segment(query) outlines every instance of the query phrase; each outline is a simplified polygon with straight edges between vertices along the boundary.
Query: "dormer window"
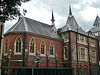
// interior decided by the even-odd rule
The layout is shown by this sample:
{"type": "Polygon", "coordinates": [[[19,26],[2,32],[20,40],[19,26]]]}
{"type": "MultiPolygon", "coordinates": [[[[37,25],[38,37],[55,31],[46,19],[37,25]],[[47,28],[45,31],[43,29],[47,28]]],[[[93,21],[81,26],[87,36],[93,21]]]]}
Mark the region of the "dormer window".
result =
{"type": "Polygon", "coordinates": [[[53,33],[57,33],[57,30],[55,26],[53,26],[51,30],[53,33]]]}

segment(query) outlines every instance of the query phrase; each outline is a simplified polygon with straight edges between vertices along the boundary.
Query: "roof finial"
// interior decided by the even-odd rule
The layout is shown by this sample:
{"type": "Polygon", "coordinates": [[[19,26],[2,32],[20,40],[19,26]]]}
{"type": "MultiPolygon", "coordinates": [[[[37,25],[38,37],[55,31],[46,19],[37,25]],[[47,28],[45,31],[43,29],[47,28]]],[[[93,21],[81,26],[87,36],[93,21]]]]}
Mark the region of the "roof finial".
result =
{"type": "Polygon", "coordinates": [[[71,8],[70,1],[69,2],[69,16],[72,16],[71,8]]]}
{"type": "Polygon", "coordinates": [[[53,11],[52,9],[52,14],[51,25],[55,25],[54,22],[55,24],[54,14],[53,16],[53,11]]]}
{"type": "Polygon", "coordinates": [[[54,19],[53,10],[52,8],[52,17],[51,21],[56,21],[54,19]]]}

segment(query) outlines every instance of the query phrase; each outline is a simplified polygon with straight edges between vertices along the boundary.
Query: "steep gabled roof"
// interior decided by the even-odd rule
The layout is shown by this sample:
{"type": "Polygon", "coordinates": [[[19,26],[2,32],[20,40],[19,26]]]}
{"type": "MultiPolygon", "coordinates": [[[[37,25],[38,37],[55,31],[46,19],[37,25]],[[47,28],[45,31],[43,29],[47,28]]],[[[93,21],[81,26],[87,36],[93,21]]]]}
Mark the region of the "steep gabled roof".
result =
{"type": "Polygon", "coordinates": [[[17,23],[8,30],[5,34],[12,32],[28,32],[41,35],[53,38],[60,38],[57,33],[53,33],[52,30],[52,26],[44,23],[39,22],[35,20],[30,19],[25,17],[20,17],[17,23]]]}
{"type": "Polygon", "coordinates": [[[100,32],[100,19],[98,15],[97,15],[92,28],[88,31],[91,32],[95,32],[93,33],[97,32],[100,32]]]}
{"type": "Polygon", "coordinates": [[[100,24],[100,18],[97,16],[99,15],[97,15],[93,25],[95,26],[96,24],[100,24]]]}
{"type": "Polygon", "coordinates": [[[65,32],[71,30],[77,32],[77,28],[78,29],[78,33],[84,34],[85,35],[89,35],[80,27],[79,27],[77,22],[74,16],[72,15],[71,6],[69,6],[69,15],[67,19],[67,21],[65,25],[65,27],[64,25],[61,29],[60,27],[60,33],[65,32]]]}

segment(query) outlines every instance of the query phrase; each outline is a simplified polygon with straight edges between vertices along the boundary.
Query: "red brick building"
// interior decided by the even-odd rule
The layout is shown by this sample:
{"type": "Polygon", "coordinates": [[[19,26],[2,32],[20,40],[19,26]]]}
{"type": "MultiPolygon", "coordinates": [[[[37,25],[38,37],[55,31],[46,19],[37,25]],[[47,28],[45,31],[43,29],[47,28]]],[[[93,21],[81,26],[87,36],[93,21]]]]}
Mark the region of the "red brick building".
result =
{"type": "MultiPolygon", "coordinates": [[[[94,69],[97,65],[98,67],[98,40],[87,33],[78,25],[71,11],[71,7],[69,7],[69,15],[66,24],[61,28],[57,30],[55,26],[53,12],[52,13],[52,18],[51,20],[52,24],[50,25],[33,20],[22,16],[22,17],[19,18],[18,22],[7,31],[4,35],[3,44],[4,42],[3,49],[3,59],[2,66],[4,67],[8,66],[9,68],[11,67],[27,67],[26,71],[28,71],[28,75],[30,73],[32,68],[29,68],[32,66],[32,62],[35,58],[34,56],[40,55],[41,63],[34,63],[34,67],[37,68],[38,66],[39,71],[36,69],[34,70],[38,72],[34,74],[40,75],[41,73],[51,75],[59,75],[57,74],[63,75],[61,74],[67,75],[65,74],[72,75],[70,74],[79,75],[94,75],[94,69]],[[10,53],[11,50],[11,55],[10,53]],[[40,70],[39,68],[40,66],[40,70]],[[50,72],[47,72],[48,71],[50,72]]],[[[10,75],[13,71],[13,74],[11,75],[15,74],[20,75],[17,73],[21,72],[17,69],[18,70],[12,69],[10,69],[6,68],[8,69],[4,69],[3,72],[10,73],[10,75]]]]}

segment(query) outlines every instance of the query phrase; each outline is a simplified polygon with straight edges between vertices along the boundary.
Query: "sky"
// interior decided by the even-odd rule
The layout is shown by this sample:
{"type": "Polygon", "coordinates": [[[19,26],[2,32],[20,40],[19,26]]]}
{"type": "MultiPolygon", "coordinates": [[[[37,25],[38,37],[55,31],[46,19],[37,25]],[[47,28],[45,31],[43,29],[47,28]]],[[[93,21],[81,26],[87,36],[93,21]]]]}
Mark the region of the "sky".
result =
{"type": "MultiPolygon", "coordinates": [[[[94,26],[93,25],[95,19],[97,15],[100,17],[100,0],[30,0],[32,1],[22,4],[21,9],[22,11],[23,9],[23,8],[27,10],[27,12],[25,16],[26,17],[42,22],[50,25],[51,24],[51,20],[52,10],[53,10],[55,21],[55,25],[57,29],[60,28],[65,25],[69,14],[69,2],[70,2],[72,13],[72,14],[75,18],[80,28],[81,26],[83,30],[87,31],[94,26]]],[[[4,32],[5,32],[18,21],[18,17],[16,20],[8,21],[6,21],[5,26],[4,32]]]]}

